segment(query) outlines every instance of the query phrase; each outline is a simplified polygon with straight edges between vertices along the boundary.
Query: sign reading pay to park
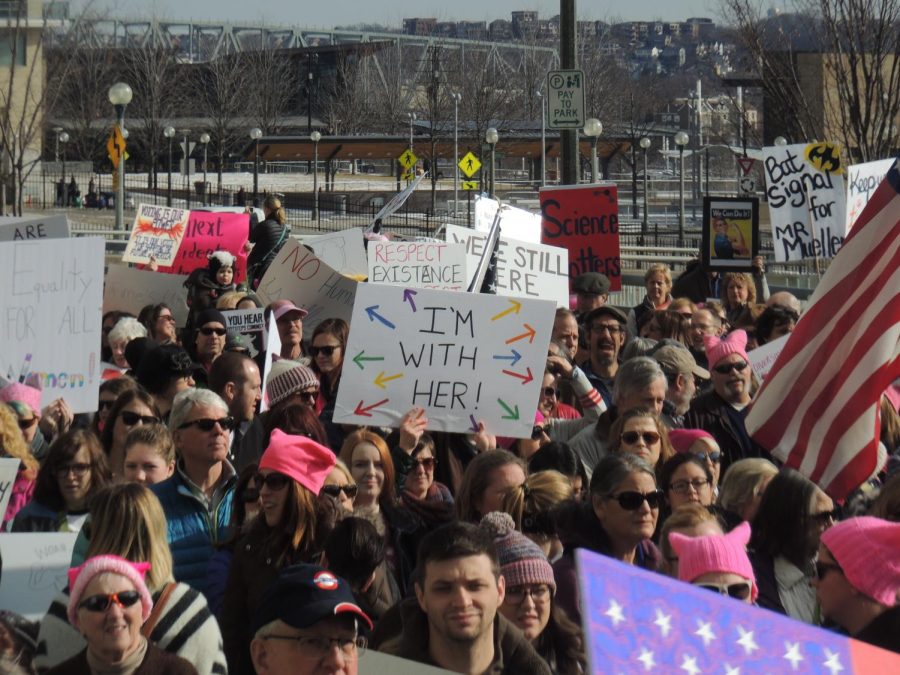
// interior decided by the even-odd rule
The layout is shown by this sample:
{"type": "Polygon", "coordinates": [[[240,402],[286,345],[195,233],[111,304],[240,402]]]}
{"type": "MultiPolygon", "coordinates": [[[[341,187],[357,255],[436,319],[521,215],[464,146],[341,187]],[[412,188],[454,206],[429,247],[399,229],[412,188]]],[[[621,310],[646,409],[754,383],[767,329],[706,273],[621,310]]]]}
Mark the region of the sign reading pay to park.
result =
{"type": "Polygon", "coordinates": [[[360,284],[357,290],[345,360],[333,418],[335,423],[362,424],[396,427],[407,412],[416,405],[425,409],[429,429],[454,432],[474,432],[481,420],[492,434],[520,438],[531,435],[556,304],[551,301],[367,284],[360,284]]]}

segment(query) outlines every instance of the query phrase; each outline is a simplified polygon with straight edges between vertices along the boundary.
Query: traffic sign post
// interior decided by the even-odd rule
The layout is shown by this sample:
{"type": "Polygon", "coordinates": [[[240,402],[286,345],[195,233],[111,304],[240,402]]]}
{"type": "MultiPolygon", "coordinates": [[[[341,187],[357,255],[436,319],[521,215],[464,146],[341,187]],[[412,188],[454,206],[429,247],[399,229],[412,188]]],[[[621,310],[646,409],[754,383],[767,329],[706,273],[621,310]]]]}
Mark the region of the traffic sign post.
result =
{"type": "Polygon", "coordinates": [[[108,156],[112,163],[114,168],[118,169],[119,161],[124,155],[126,147],[125,139],[118,124],[113,127],[107,143],[108,156]]]}
{"type": "Polygon", "coordinates": [[[742,175],[746,176],[750,174],[755,165],[756,160],[750,157],[737,157],[737,161],[742,171],[742,175]]]}
{"type": "Polygon", "coordinates": [[[399,163],[408,171],[417,163],[418,159],[417,157],[411,149],[406,149],[398,158],[399,163]]]}
{"type": "Polygon", "coordinates": [[[554,129],[578,129],[584,126],[586,120],[584,94],[584,72],[579,69],[549,71],[548,76],[548,127],[554,129]]]}
{"type": "Polygon", "coordinates": [[[465,190],[478,190],[478,181],[462,181],[462,188],[465,192],[465,190]]]}
{"type": "MultiPolygon", "coordinates": [[[[459,162],[458,167],[467,178],[470,178],[479,171],[482,165],[479,159],[470,150],[459,162]]],[[[471,188],[463,188],[466,189],[473,189],[471,188]]]]}

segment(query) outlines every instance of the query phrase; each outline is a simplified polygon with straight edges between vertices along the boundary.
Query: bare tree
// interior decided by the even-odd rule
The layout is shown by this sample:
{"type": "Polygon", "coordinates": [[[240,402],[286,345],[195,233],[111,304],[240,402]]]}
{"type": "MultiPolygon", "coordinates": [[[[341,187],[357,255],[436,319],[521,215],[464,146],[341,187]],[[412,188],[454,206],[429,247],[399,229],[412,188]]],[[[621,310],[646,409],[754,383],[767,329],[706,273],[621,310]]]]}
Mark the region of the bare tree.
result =
{"type": "Polygon", "coordinates": [[[287,52],[278,46],[263,42],[258,50],[244,52],[242,63],[253,86],[245,93],[249,104],[249,114],[254,123],[267,134],[277,133],[281,129],[299,84],[298,74],[292,66],[287,52]]]}
{"type": "Polygon", "coordinates": [[[337,57],[335,75],[323,84],[320,98],[319,113],[321,119],[333,135],[355,135],[371,129],[374,116],[371,92],[372,84],[364,71],[366,57],[358,52],[341,52],[337,57]]]}

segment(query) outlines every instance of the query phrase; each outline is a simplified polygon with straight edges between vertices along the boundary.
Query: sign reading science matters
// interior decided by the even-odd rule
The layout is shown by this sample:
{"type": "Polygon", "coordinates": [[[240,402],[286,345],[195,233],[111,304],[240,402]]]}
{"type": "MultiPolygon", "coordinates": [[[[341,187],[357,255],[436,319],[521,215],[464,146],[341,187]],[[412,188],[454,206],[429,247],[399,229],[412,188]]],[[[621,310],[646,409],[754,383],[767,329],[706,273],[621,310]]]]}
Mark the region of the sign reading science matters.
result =
{"type": "Polygon", "coordinates": [[[491,295],[361,284],[357,290],[345,359],[333,422],[397,427],[401,418],[415,405],[425,409],[429,429],[471,434],[482,420],[491,433],[516,438],[530,437],[555,310],[553,301],[505,298],[491,295]]]}

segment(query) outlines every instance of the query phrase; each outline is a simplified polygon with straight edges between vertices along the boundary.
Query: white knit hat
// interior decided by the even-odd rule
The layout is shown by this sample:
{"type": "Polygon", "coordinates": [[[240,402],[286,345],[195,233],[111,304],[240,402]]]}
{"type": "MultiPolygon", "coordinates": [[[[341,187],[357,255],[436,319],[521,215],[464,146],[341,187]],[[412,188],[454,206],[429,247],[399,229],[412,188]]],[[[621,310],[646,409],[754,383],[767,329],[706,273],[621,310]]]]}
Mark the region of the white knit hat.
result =
{"type": "Polygon", "coordinates": [[[267,379],[266,389],[269,400],[269,405],[275,405],[286,399],[293,394],[312,388],[319,389],[319,382],[314,371],[299,362],[287,359],[277,359],[273,364],[267,379]]]}

